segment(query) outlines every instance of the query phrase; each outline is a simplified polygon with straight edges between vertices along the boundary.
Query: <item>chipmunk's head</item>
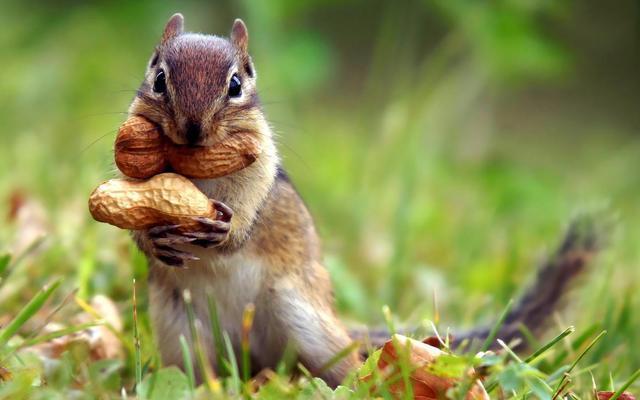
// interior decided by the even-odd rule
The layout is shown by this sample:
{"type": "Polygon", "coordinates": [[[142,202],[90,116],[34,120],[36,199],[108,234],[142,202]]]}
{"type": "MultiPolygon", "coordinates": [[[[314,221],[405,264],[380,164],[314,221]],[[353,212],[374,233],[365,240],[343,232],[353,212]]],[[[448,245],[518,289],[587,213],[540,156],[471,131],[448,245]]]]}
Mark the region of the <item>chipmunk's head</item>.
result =
{"type": "Polygon", "coordinates": [[[160,43],[156,48],[149,62],[145,78],[130,109],[130,113],[144,116],[158,124],[169,138],[177,144],[202,145],[212,145],[237,131],[258,131],[263,122],[255,87],[256,76],[248,50],[248,30],[240,19],[235,20],[229,38],[183,32],[183,18],[181,14],[174,14],[165,26],[160,43]]]}

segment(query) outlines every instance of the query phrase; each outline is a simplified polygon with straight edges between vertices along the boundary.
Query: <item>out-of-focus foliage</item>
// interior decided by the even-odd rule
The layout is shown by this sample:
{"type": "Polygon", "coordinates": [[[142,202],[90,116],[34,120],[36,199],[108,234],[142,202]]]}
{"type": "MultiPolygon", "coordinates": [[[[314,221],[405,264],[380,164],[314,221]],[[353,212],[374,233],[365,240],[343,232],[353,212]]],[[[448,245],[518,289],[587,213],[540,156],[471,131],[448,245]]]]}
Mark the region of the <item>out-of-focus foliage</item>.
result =
{"type": "MultiPolygon", "coordinates": [[[[545,249],[551,249],[572,213],[605,204],[619,216],[620,228],[609,249],[570,298],[568,312],[559,317],[563,327],[572,323],[579,331],[607,329],[609,333],[581,362],[592,366],[598,385],[608,384],[610,372],[618,384],[640,366],[639,305],[640,174],[636,171],[640,154],[640,6],[635,0],[564,2],[540,0],[305,1],[117,2],[27,2],[4,0],[0,14],[0,213],[9,212],[9,196],[18,189],[44,205],[51,230],[45,251],[18,264],[0,289],[0,316],[14,316],[45,282],[64,275],[60,296],[76,287],[84,298],[101,292],[118,301],[127,320],[125,336],[131,340],[131,278],[146,279],[145,262],[124,232],[91,221],[86,209],[86,196],[97,183],[113,176],[112,143],[166,20],[176,10],[185,14],[187,30],[227,35],[234,17],[243,17],[249,28],[251,49],[257,69],[260,94],[270,121],[276,130],[283,162],[315,217],[324,242],[341,316],[374,325],[382,323],[381,306],[388,303],[397,317],[411,326],[435,318],[432,294],[437,293],[441,329],[467,326],[492,319],[526,282],[545,249]]],[[[88,362],[71,353],[47,390],[64,390],[74,372],[89,377],[88,362]]],[[[144,360],[158,365],[146,311],[144,285],[138,284],[144,360]]],[[[18,229],[5,223],[0,229],[0,247],[10,250],[18,229]]],[[[122,385],[131,387],[134,369],[132,353],[121,371],[122,385]]],[[[34,376],[26,373],[15,379],[28,387],[34,376]]],[[[588,374],[579,378],[585,393],[590,389],[588,374]]],[[[72,304],[61,309],[62,316],[76,312],[72,304]]],[[[115,394],[119,385],[110,380],[104,385],[115,394]]]]}

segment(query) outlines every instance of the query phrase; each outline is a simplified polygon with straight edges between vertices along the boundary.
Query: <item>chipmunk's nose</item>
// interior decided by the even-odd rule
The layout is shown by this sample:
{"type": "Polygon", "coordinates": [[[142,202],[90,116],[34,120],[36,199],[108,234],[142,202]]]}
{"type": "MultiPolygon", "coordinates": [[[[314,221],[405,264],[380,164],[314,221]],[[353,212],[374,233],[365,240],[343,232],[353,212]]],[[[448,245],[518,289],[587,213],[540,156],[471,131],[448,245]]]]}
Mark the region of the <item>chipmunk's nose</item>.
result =
{"type": "Polygon", "coordinates": [[[198,144],[201,139],[201,132],[202,134],[201,126],[198,122],[190,121],[186,127],[186,140],[188,144],[193,145],[198,144]]]}

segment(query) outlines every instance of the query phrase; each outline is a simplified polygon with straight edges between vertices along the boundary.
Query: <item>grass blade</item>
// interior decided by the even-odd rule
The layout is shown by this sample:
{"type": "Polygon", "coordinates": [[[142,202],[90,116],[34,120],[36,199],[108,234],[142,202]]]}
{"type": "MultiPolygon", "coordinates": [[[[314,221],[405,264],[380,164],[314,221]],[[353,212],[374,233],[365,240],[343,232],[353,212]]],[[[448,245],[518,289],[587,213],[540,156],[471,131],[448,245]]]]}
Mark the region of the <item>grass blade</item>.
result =
{"type": "Polygon", "coordinates": [[[521,364],[523,363],[523,362],[514,351],[510,349],[506,343],[500,339],[497,339],[498,344],[504,349],[507,354],[517,362],[521,364]]]}
{"type": "Polygon", "coordinates": [[[86,241],[88,243],[79,262],[77,272],[77,276],[78,298],[87,299],[90,297],[90,288],[91,278],[95,275],[95,271],[97,264],[95,254],[95,240],[90,239],[86,241]]]}
{"type": "Polygon", "coordinates": [[[45,285],[28,303],[4,329],[0,330],[0,346],[5,345],[12,336],[31,318],[41,309],[44,304],[58,287],[60,286],[62,279],[60,278],[49,285],[45,285]]]}
{"type": "Polygon", "coordinates": [[[250,332],[252,327],[255,314],[255,306],[251,303],[246,305],[243,313],[242,324],[241,346],[242,358],[242,365],[243,381],[248,382],[251,376],[250,369],[250,332]]]}
{"type": "Polygon", "coordinates": [[[541,347],[541,345],[533,333],[525,324],[521,322],[518,327],[518,329],[522,335],[525,341],[525,343],[528,343],[528,347],[533,348],[537,348],[541,347]]]}
{"type": "Polygon", "coordinates": [[[617,400],[624,392],[634,381],[640,377],[640,369],[636,371],[635,371],[627,381],[617,390],[614,393],[609,400],[617,400]]]}
{"type": "Polygon", "coordinates": [[[202,375],[202,378],[210,392],[215,393],[219,392],[220,388],[218,380],[217,380],[210,364],[204,347],[201,339],[200,332],[202,325],[200,320],[196,320],[195,314],[192,302],[191,293],[188,289],[183,292],[183,297],[187,313],[190,330],[191,334],[192,344],[198,366],[202,375]]]}
{"type": "MultiPolygon", "coordinates": [[[[397,361],[389,361],[397,366],[399,370],[398,377],[402,379],[405,391],[404,398],[414,398],[413,387],[411,383],[411,375],[413,368],[411,361],[411,341],[407,340],[404,344],[400,343],[399,337],[395,335],[391,337],[394,349],[397,355],[397,361]]],[[[382,352],[381,357],[386,356],[382,352]]]]}
{"type": "Polygon", "coordinates": [[[185,337],[181,334],[179,338],[181,349],[183,356],[183,360],[184,368],[188,378],[192,397],[193,397],[196,385],[195,380],[195,375],[193,367],[193,362],[189,348],[188,344],[185,337]]]}
{"type": "Polygon", "coordinates": [[[556,345],[556,344],[567,336],[575,332],[575,327],[571,326],[566,329],[561,333],[554,338],[543,346],[541,347],[523,361],[526,363],[531,363],[543,354],[552,347],[556,345]]]}
{"type": "Polygon", "coordinates": [[[10,263],[11,259],[11,254],[6,254],[0,255],[0,280],[1,280],[10,263]]]}
{"type": "Polygon", "coordinates": [[[605,330],[600,333],[597,337],[592,340],[590,344],[586,347],[574,361],[569,368],[563,375],[560,381],[557,386],[553,399],[557,398],[562,390],[566,385],[563,385],[568,376],[575,367],[580,361],[601,338],[608,332],[605,330]]]}
{"type": "MultiPolygon", "coordinates": [[[[35,252],[41,244],[46,240],[44,236],[35,240],[21,253],[16,256],[12,257],[10,256],[8,260],[2,261],[6,264],[1,267],[2,271],[0,274],[0,289],[6,283],[9,276],[19,265],[27,256],[35,252]]],[[[7,256],[3,256],[4,259],[7,256]]]]}
{"type": "Polygon", "coordinates": [[[223,338],[226,348],[228,356],[229,368],[232,387],[236,394],[241,394],[241,383],[237,361],[235,355],[231,341],[228,335],[224,331],[223,338]]]}
{"type": "Polygon", "coordinates": [[[576,359],[571,365],[567,373],[570,373],[581,360],[602,337],[607,334],[607,330],[603,331],[595,338],[592,341],[585,349],[576,359]]]}
{"type": "Polygon", "coordinates": [[[134,277],[133,282],[133,318],[134,340],[134,344],[135,350],[134,354],[135,358],[135,375],[136,387],[139,387],[142,381],[142,369],[141,350],[139,334],[138,327],[137,306],[136,289],[136,282],[134,277]]]}
{"type": "Polygon", "coordinates": [[[230,355],[226,354],[226,349],[225,345],[216,302],[212,296],[208,296],[208,304],[210,320],[216,355],[219,374],[224,377],[229,376],[230,372],[227,367],[227,363],[223,361],[230,355]]]}
{"type": "Polygon", "coordinates": [[[47,334],[26,340],[15,347],[15,350],[30,347],[59,338],[63,336],[69,335],[94,327],[102,325],[102,322],[98,321],[94,322],[86,323],[73,326],[54,331],[47,334]]]}
{"type": "Polygon", "coordinates": [[[560,352],[560,353],[551,363],[551,365],[556,366],[562,363],[565,358],[571,354],[573,354],[573,350],[577,350],[579,348],[596,332],[597,332],[600,326],[599,324],[594,324],[590,326],[577,337],[575,339],[572,343],[568,345],[569,349],[566,349],[560,352]]]}
{"type": "Polygon", "coordinates": [[[513,304],[513,299],[511,299],[494,325],[491,330],[485,341],[481,347],[479,351],[483,352],[487,351],[495,340],[499,332],[503,325],[505,320],[512,308],[513,304]]]}
{"type": "Polygon", "coordinates": [[[330,359],[325,365],[320,368],[320,371],[323,372],[327,371],[331,368],[337,364],[343,359],[348,356],[352,353],[360,348],[361,344],[359,341],[353,341],[352,343],[341,350],[330,359]]]}
{"type": "Polygon", "coordinates": [[[282,376],[291,374],[292,370],[296,366],[298,358],[298,353],[296,347],[289,342],[288,341],[281,358],[276,368],[276,373],[282,376]]]}
{"type": "Polygon", "coordinates": [[[382,312],[389,331],[390,336],[393,336],[396,332],[395,326],[393,320],[393,318],[391,314],[390,308],[387,304],[382,307],[382,312]]]}

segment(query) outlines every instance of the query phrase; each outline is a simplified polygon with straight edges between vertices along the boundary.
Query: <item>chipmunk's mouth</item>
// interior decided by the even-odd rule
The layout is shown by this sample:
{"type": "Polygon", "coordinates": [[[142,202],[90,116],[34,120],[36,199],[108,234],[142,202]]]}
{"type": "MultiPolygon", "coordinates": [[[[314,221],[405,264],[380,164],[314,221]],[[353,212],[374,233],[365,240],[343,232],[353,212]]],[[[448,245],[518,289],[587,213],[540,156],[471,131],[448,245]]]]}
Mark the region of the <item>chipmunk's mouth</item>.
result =
{"type": "Polygon", "coordinates": [[[213,146],[227,139],[229,135],[222,127],[215,124],[205,124],[195,121],[191,121],[186,123],[183,127],[176,130],[177,135],[166,135],[176,144],[192,147],[208,147],[213,146]]]}
{"type": "Polygon", "coordinates": [[[194,120],[186,123],[181,126],[169,119],[158,119],[151,116],[139,114],[143,117],[147,119],[157,126],[164,137],[174,144],[177,145],[195,148],[200,147],[209,147],[214,146],[226,140],[236,132],[231,132],[220,124],[204,125],[194,120]]]}
{"type": "Polygon", "coordinates": [[[203,133],[201,125],[199,122],[189,121],[186,126],[184,133],[184,137],[186,138],[187,144],[192,146],[200,144],[203,138],[203,133]]]}

